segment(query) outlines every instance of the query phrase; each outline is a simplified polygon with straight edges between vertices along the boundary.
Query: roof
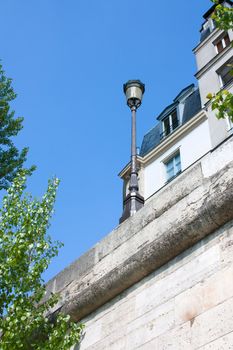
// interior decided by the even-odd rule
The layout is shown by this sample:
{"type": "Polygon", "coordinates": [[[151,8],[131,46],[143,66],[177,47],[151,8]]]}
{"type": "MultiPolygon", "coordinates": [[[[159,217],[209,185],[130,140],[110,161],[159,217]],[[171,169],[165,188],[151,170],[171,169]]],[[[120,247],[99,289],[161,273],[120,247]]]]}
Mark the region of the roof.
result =
{"type": "Polygon", "coordinates": [[[157,118],[157,120],[161,120],[173,110],[175,109],[175,108],[178,104],[177,102],[173,102],[173,103],[166,107],[160,114],[157,118]]]}
{"type": "Polygon", "coordinates": [[[183,97],[187,91],[188,92],[190,89],[194,89],[195,87],[195,85],[194,84],[190,84],[190,85],[181,90],[177,96],[175,97],[174,101],[177,101],[183,97]]]}
{"type": "Polygon", "coordinates": [[[200,96],[199,89],[197,89],[186,99],[184,108],[183,117],[183,124],[190,120],[193,117],[202,109],[201,105],[201,101],[200,96]]]}
{"type": "MultiPolygon", "coordinates": [[[[195,89],[185,100],[184,105],[183,115],[181,116],[182,121],[182,125],[186,123],[192,118],[202,109],[201,104],[199,89],[195,89]]],[[[160,123],[157,123],[154,128],[153,128],[144,136],[141,147],[140,152],[140,156],[143,157],[162,142],[162,140],[160,136],[160,123]]],[[[192,85],[190,85],[179,93],[176,98],[179,96],[190,87],[194,87],[193,83],[192,85]]],[[[168,108],[175,104],[172,104],[165,108],[164,111],[170,109],[168,108]]],[[[163,112],[159,115],[161,116],[163,112]]]]}
{"type": "Polygon", "coordinates": [[[159,123],[145,135],[143,139],[142,145],[140,151],[140,156],[144,156],[154,148],[160,143],[160,127],[159,123]]]}
{"type": "Polygon", "coordinates": [[[189,85],[180,91],[178,95],[177,95],[173,101],[173,103],[166,107],[160,114],[157,118],[157,120],[161,120],[168,115],[176,108],[179,103],[179,101],[183,99],[185,96],[185,95],[189,94],[194,90],[195,86],[196,85],[192,84],[190,85],[189,85]]]}

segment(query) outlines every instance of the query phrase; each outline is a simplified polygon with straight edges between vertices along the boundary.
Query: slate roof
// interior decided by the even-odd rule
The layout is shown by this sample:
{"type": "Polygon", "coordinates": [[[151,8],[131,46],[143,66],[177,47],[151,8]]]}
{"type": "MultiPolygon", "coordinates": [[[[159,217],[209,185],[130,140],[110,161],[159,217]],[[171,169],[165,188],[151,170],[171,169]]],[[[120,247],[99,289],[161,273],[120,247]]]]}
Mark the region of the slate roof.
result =
{"type": "Polygon", "coordinates": [[[166,107],[160,114],[157,118],[157,120],[161,120],[163,119],[165,115],[169,114],[169,112],[170,112],[175,109],[175,108],[178,104],[178,102],[173,102],[173,103],[166,107]]]}
{"type": "Polygon", "coordinates": [[[144,136],[140,151],[140,156],[144,156],[154,148],[160,143],[160,127],[159,123],[144,136]]]}
{"type": "MultiPolygon", "coordinates": [[[[182,125],[189,121],[192,118],[202,109],[201,107],[201,103],[199,89],[196,89],[193,93],[186,98],[185,101],[184,109],[182,119],[182,125]]],[[[143,157],[162,142],[160,135],[160,123],[161,122],[157,123],[153,129],[152,129],[144,136],[140,150],[140,156],[143,157]]],[[[183,89],[184,90],[187,88],[183,89]]]]}
{"type": "Polygon", "coordinates": [[[193,83],[189,85],[181,90],[178,95],[174,98],[174,102],[180,101],[179,100],[182,96],[182,95],[188,91],[189,90],[193,88],[194,90],[195,86],[193,83]]]}
{"type": "Polygon", "coordinates": [[[193,117],[202,109],[201,105],[201,101],[200,96],[199,89],[196,89],[190,96],[189,95],[185,101],[185,103],[183,115],[182,124],[186,123],[188,121],[193,117]]]}

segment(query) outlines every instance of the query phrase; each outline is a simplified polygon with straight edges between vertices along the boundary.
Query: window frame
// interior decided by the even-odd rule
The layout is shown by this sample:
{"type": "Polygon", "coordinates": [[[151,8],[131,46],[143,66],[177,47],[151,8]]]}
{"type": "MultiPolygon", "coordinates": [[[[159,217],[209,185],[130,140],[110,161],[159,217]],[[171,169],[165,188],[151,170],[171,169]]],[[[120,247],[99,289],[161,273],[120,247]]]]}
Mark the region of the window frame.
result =
{"type": "Polygon", "coordinates": [[[171,113],[162,119],[164,120],[160,121],[162,122],[162,130],[161,139],[162,139],[170,135],[179,125],[179,120],[178,111],[179,110],[175,109],[171,111],[171,113]],[[177,125],[174,125],[173,118],[174,113],[176,113],[176,115],[177,125]],[[168,121],[169,128],[169,132],[166,131],[165,122],[166,121],[168,121]]]}
{"type": "Polygon", "coordinates": [[[229,84],[232,84],[233,82],[233,74],[231,77],[228,81],[224,83],[223,78],[224,77],[226,77],[229,73],[229,71],[233,69],[233,67],[231,68],[230,66],[228,72],[223,75],[222,73],[225,68],[226,70],[228,65],[233,65],[233,57],[231,57],[228,61],[223,64],[220,68],[218,68],[216,72],[218,76],[220,84],[220,88],[222,89],[229,84]]]}
{"type": "Polygon", "coordinates": [[[213,43],[214,46],[217,54],[221,53],[225,48],[229,46],[231,42],[228,32],[224,32],[221,36],[216,39],[213,43]],[[218,44],[221,43],[222,47],[222,48],[220,51],[218,48],[218,44]],[[227,41],[226,39],[227,36],[227,41]]]}
{"type": "Polygon", "coordinates": [[[171,181],[176,177],[182,172],[181,159],[180,149],[178,149],[167,157],[162,161],[164,168],[164,173],[166,178],[166,182],[164,183],[167,183],[171,181]],[[173,175],[169,177],[168,174],[168,164],[171,163],[172,160],[172,163],[173,175]],[[176,159],[178,155],[179,157],[179,163],[176,162],[176,159]],[[178,164],[179,166],[176,165],[178,164]]]}
{"type": "Polygon", "coordinates": [[[232,131],[233,133],[233,123],[230,118],[229,116],[227,119],[228,129],[228,131],[232,131]]]}

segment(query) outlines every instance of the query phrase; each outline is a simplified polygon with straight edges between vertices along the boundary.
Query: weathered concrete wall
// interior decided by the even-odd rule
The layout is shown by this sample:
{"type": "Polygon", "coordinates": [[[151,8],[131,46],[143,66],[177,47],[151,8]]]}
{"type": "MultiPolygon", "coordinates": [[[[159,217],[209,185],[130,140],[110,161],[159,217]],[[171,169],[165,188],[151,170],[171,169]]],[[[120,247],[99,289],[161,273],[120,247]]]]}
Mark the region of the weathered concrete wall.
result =
{"type": "Polygon", "coordinates": [[[80,349],[118,349],[229,349],[233,348],[233,208],[233,138],[231,138],[182,174],[169,185],[157,193],[136,215],[125,222],[87,253],[53,279],[48,285],[48,290],[60,292],[63,299],[57,309],[68,313],[76,320],[82,319],[86,325],[86,333],[80,349]]]}

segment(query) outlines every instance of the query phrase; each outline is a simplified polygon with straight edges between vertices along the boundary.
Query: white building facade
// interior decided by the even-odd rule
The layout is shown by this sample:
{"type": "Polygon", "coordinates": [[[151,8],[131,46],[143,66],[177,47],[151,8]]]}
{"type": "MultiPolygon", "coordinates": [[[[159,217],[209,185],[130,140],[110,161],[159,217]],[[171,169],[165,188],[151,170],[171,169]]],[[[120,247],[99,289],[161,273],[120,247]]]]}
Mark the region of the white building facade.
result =
{"type": "MultiPolygon", "coordinates": [[[[211,9],[204,14],[204,22],[201,29],[201,39],[198,45],[193,50],[196,58],[197,66],[197,72],[195,76],[197,78],[198,88],[193,84],[185,88],[180,92],[169,106],[165,108],[157,118],[157,124],[144,136],[140,151],[138,158],[139,168],[139,193],[144,197],[145,201],[149,200],[151,196],[169,182],[174,180],[180,174],[205,155],[210,152],[232,135],[233,127],[232,123],[228,120],[218,120],[216,117],[216,111],[212,111],[211,104],[206,96],[209,93],[216,93],[222,89],[226,89],[233,92],[233,78],[230,72],[231,68],[229,64],[233,63],[233,50],[231,43],[233,40],[233,33],[230,29],[228,32],[217,29],[211,17],[215,7],[214,5],[211,9]]],[[[119,176],[124,180],[123,197],[125,198],[128,193],[128,187],[130,172],[130,163],[120,172],[119,176]]],[[[223,1],[224,6],[233,7],[233,1],[223,1]]]]}

